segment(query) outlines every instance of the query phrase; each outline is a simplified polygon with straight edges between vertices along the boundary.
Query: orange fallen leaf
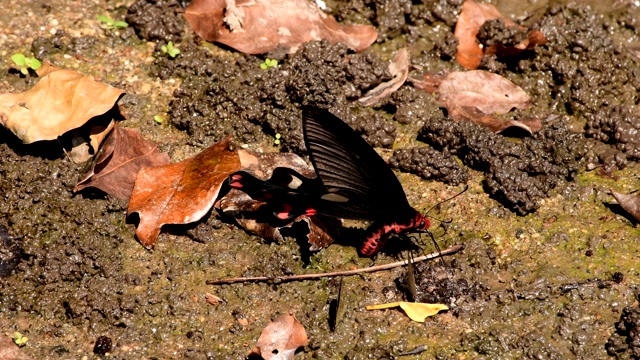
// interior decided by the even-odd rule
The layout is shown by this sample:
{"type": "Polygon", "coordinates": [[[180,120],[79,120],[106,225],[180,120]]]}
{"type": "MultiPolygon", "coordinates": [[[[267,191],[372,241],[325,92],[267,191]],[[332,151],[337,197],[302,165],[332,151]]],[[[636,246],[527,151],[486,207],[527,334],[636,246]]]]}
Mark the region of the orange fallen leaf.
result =
{"type": "Polygon", "coordinates": [[[95,81],[92,76],[84,76],[76,71],[57,68],[46,62],[37,72],[41,79],[34,87],[24,93],[9,93],[0,95],[0,123],[11,131],[26,144],[42,140],[53,140],[70,130],[78,128],[94,117],[104,114],[112,108],[118,99],[125,92],[109,85],[95,81]]]}
{"type": "Polygon", "coordinates": [[[631,215],[633,216],[636,221],[640,222],[640,195],[636,194],[635,195],[625,194],[619,193],[612,190],[610,191],[620,206],[631,215]]]}
{"type": "Polygon", "coordinates": [[[483,50],[477,40],[477,35],[482,25],[487,21],[501,19],[507,27],[516,26],[514,22],[504,17],[493,5],[489,4],[479,3],[473,0],[466,0],[463,5],[455,27],[454,36],[458,41],[458,45],[456,57],[457,62],[468,70],[476,69],[480,64],[485,53],[494,53],[500,56],[507,56],[516,54],[537,45],[545,44],[547,40],[541,32],[536,30],[530,32],[528,38],[520,43],[513,47],[493,46],[483,50]]]}
{"type": "Polygon", "coordinates": [[[395,302],[391,303],[372,305],[365,308],[368,310],[377,310],[398,307],[402,308],[410,319],[417,322],[424,322],[426,318],[435,315],[441,311],[450,309],[446,305],[442,304],[416,303],[410,302],[395,302]]]}
{"type": "Polygon", "coordinates": [[[148,248],[152,247],[156,242],[162,226],[166,224],[187,224],[198,220],[208,213],[215,201],[222,185],[228,176],[240,168],[240,163],[237,151],[229,149],[230,138],[211,146],[193,157],[178,163],[163,166],[142,168],[138,173],[128,208],[128,214],[139,213],[140,222],[136,230],[136,234],[141,243],[148,248]]]}
{"type": "Polygon", "coordinates": [[[439,101],[448,111],[450,117],[456,121],[464,120],[473,122],[488,128],[497,133],[513,126],[521,128],[531,133],[541,129],[541,124],[538,119],[515,121],[517,120],[500,120],[493,115],[498,114],[505,114],[514,108],[525,109],[531,104],[531,99],[525,91],[502,76],[481,70],[473,70],[464,72],[452,72],[441,82],[438,89],[439,101]]]}
{"type": "Polygon", "coordinates": [[[371,106],[377,103],[397,90],[402,86],[408,77],[410,61],[408,51],[406,46],[398,51],[394,58],[390,63],[388,68],[390,73],[393,77],[392,79],[375,87],[375,88],[371,90],[363,97],[358,100],[363,106],[371,106]]]}
{"type": "Polygon", "coordinates": [[[287,314],[277,319],[271,323],[263,330],[255,348],[251,350],[250,355],[259,355],[266,360],[286,360],[293,359],[295,353],[298,348],[306,346],[308,342],[306,331],[300,322],[295,318],[293,314],[287,314]]]}
{"type": "Polygon", "coordinates": [[[333,43],[342,43],[357,51],[361,51],[369,47],[378,38],[374,26],[360,25],[341,25],[333,18],[322,12],[311,0],[281,0],[277,1],[259,0],[193,0],[185,10],[185,18],[197,34],[206,40],[218,42],[248,54],[262,54],[281,46],[288,48],[290,53],[294,53],[303,43],[325,39],[333,43]]]}
{"type": "Polygon", "coordinates": [[[170,162],[168,154],[159,152],[157,144],[145,140],[137,130],[116,126],[105,142],[96,159],[93,168],[74,188],[74,193],[89,187],[97,188],[114,197],[126,200],[130,198],[138,172],[143,168],[166,165],[170,162]]]}

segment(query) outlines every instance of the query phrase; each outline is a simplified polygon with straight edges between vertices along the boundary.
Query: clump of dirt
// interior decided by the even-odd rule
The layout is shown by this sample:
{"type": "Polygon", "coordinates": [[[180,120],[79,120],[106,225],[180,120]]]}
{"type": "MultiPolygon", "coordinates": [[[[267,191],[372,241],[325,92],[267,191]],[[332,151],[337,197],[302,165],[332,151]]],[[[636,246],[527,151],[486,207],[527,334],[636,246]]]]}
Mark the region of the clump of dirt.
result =
{"type": "Polygon", "coordinates": [[[335,45],[324,41],[306,44],[302,50],[281,60],[277,67],[264,70],[259,67],[260,61],[254,57],[245,55],[229,56],[217,56],[192,43],[184,44],[181,56],[175,59],[158,58],[152,71],[162,78],[177,76],[184,78],[182,86],[173,93],[175,98],[170,104],[171,121],[177,128],[189,132],[191,143],[209,143],[217,141],[230,134],[240,141],[250,143],[266,141],[278,134],[282,135],[283,149],[300,152],[303,148],[300,127],[300,104],[312,104],[333,109],[347,121],[373,145],[391,146],[395,137],[395,126],[379,115],[365,111],[353,115],[348,112],[346,117],[341,113],[349,101],[355,100],[382,81],[390,79],[385,61],[378,56],[370,54],[349,54],[345,45],[335,45]]]}
{"type": "Polygon", "coordinates": [[[640,310],[638,307],[626,306],[623,310],[619,320],[615,325],[616,332],[610,336],[605,346],[608,354],[617,358],[630,359],[636,359],[640,358],[640,310]]]}
{"type": "MultiPolygon", "coordinates": [[[[552,6],[530,27],[544,32],[548,41],[547,45],[534,47],[524,58],[498,58],[494,55],[485,56],[480,67],[505,76],[519,85],[536,100],[536,107],[531,110],[540,115],[551,112],[564,113],[587,121],[587,135],[611,145],[628,156],[634,157],[635,142],[623,134],[638,127],[637,121],[624,114],[633,113],[632,107],[640,101],[640,61],[621,45],[614,42],[611,35],[612,25],[601,16],[595,13],[587,6],[573,3],[565,6],[552,6]]],[[[479,34],[480,41],[485,44],[500,43],[513,44],[525,36],[515,27],[505,27],[501,21],[489,21],[483,26],[479,34]]],[[[624,168],[624,161],[618,161],[620,157],[610,156],[610,150],[603,147],[597,147],[601,160],[606,168],[624,168]]],[[[624,21],[620,26],[628,26],[624,21]]]]}
{"type": "Polygon", "coordinates": [[[353,1],[339,2],[332,13],[338,21],[353,21],[363,23],[370,23],[374,25],[379,35],[378,42],[382,42],[386,40],[396,38],[401,35],[419,32],[417,27],[442,21],[449,27],[454,27],[463,0],[443,0],[433,1],[417,4],[409,0],[392,1],[364,0],[362,1],[353,1]]]}
{"type": "MultiPolygon", "coordinates": [[[[606,144],[609,144],[621,153],[622,163],[616,164],[618,168],[623,168],[626,164],[627,160],[636,160],[640,159],[640,138],[637,133],[640,133],[640,112],[637,108],[621,105],[607,106],[600,109],[594,114],[588,116],[586,131],[586,135],[590,136],[606,144]]],[[[605,153],[599,153],[601,160],[606,164],[612,164],[611,161],[604,160],[605,153]]]]}
{"type": "Polygon", "coordinates": [[[389,165],[402,171],[414,173],[425,179],[429,179],[438,180],[448,184],[455,185],[468,182],[468,171],[463,167],[446,151],[442,152],[436,150],[431,147],[426,146],[424,147],[405,149],[396,149],[389,161],[389,165]]]}
{"type": "Polygon", "coordinates": [[[477,37],[478,42],[483,45],[483,48],[487,48],[493,45],[502,45],[506,47],[512,47],[520,43],[528,37],[529,30],[515,26],[507,27],[502,19],[488,20],[480,27],[477,37]]]}
{"type": "MultiPolygon", "coordinates": [[[[51,319],[66,319],[74,324],[82,324],[88,321],[94,326],[119,323],[125,316],[121,301],[122,290],[116,284],[127,284],[119,247],[124,238],[122,234],[123,228],[112,224],[123,224],[126,204],[115,200],[108,203],[104,200],[75,198],[72,202],[72,189],[80,173],[77,169],[62,158],[44,159],[36,155],[55,146],[46,142],[33,146],[23,146],[14,140],[8,145],[5,140],[0,143],[0,157],[15,165],[3,168],[0,184],[5,200],[0,205],[0,214],[6,216],[9,230],[23,235],[21,258],[15,276],[22,285],[17,287],[2,286],[3,300],[0,304],[2,313],[8,314],[20,311],[27,311],[51,319]],[[55,293],[56,297],[50,297],[49,293],[55,293]],[[70,282],[77,285],[69,287],[70,282]]],[[[13,139],[3,128],[0,132],[3,139],[13,139]]],[[[130,302],[129,311],[137,306],[130,302]]],[[[53,325],[52,331],[65,331],[57,328],[53,325]]]]}
{"type": "Polygon", "coordinates": [[[7,227],[4,225],[0,224],[0,277],[7,277],[14,273],[21,260],[21,247],[18,241],[9,235],[7,227]]]}
{"type": "Polygon", "coordinates": [[[420,132],[421,138],[438,148],[456,155],[468,166],[485,173],[485,184],[489,193],[508,207],[520,214],[534,212],[539,206],[538,201],[549,196],[551,191],[563,181],[571,181],[582,168],[588,147],[582,136],[571,132],[564,119],[551,120],[544,124],[543,129],[532,136],[523,138],[520,142],[514,142],[477,125],[467,122],[453,122],[444,118],[429,120],[420,132]]]}
{"type": "Polygon", "coordinates": [[[181,13],[182,9],[179,3],[175,0],[139,0],[128,8],[126,18],[126,22],[135,29],[138,36],[148,41],[177,42],[181,40],[186,23],[181,13]]]}
{"type": "Polygon", "coordinates": [[[128,27],[117,32],[113,31],[105,32],[106,37],[101,37],[89,35],[85,36],[76,36],[68,34],[66,31],[60,29],[50,36],[40,36],[34,39],[31,45],[31,50],[35,57],[39,59],[48,59],[55,55],[62,54],[70,56],[76,56],[80,58],[88,51],[94,51],[98,43],[107,43],[110,48],[126,45],[130,45],[138,41],[133,28],[128,27]]]}

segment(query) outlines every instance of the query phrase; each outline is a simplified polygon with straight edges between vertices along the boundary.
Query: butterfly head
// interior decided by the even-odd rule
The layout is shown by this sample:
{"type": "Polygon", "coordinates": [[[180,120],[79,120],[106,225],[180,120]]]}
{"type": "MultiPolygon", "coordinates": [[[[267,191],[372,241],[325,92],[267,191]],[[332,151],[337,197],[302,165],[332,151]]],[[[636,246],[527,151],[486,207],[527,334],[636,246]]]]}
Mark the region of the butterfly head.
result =
{"type": "Polygon", "coordinates": [[[430,221],[428,217],[427,216],[420,213],[416,212],[411,224],[412,232],[416,232],[421,233],[426,232],[430,226],[430,221]]]}

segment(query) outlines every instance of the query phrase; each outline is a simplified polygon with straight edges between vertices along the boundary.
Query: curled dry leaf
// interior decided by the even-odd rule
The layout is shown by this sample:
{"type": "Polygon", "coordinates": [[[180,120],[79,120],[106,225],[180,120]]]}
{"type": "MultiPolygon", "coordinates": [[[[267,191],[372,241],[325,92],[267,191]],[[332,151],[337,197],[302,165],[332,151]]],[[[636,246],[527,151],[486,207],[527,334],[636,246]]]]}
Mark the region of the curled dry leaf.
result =
{"type": "Polygon", "coordinates": [[[406,47],[399,50],[392,61],[390,63],[388,68],[390,73],[393,77],[391,80],[380,84],[370,91],[363,97],[358,100],[363,106],[371,106],[377,103],[397,90],[404,84],[408,76],[410,62],[407,48],[406,47]]]}
{"type": "Polygon", "coordinates": [[[463,120],[470,121],[488,128],[497,133],[513,126],[521,128],[531,133],[541,129],[541,122],[537,119],[516,121],[512,120],[502,120],[492,116],[496,114],[505,114],[514,108],[525,109],[531,104],[531,98],[521,88],[502,76],[481,70],[475,70],[464,72],[454,72],[448,75],[441,83],[438,89],[439,101],[448,111],[451,118],[458,121],[463,120]]]}
{"type": "Polygon", "coordinates": [[[424,322],[426,318],[435,315],[441,311],[450,309],[446,305],[442,304],[417,303],[411,302],[393,302],[395,303],[380,304],[368,306],[365,308],[368,310],[375,310],[393,308],[398,306],[404,310],[408,317],[414,321],[419,322],[424,322]]]}
{"type": "Polygon", "coordinates": [[[631,195],[619,193],[612,190],[611,191],[612,194],[621,207],[631,215],[633,216],[636,221],[640,222],[640,195],[631,195]]]}
{"type": "Polygon", "coordinates": [[[26,92],[14,94],[10,93],[0,95],[0,123],[11,131],[26,144],[42,140],[53,140],[70,130],[78,128],[94,117],[104,114],[112,108],[118,99],[125,92],[106,84],[95,81],[92,76],[84,76],[76,71],[56,68],[46,62],[38,71],[41,80],[32,88],[26,92]]]}
{"type": "Polygon", "coordinates": [[[476,39],[481,26],[487,21],[499,19],[502,19],[507,27],[516,26],[514,22],[504,17],[493,5],[489,4],[478,3],[473,0],[466,0],[463,5],[455,27],[454,36],[458,41],[458,45],[456,57],[458,63],[468,70],[476,69],[480,64],[485,53],[494,53],[500,56],[508,56],[516,54],[537,45],[545,44],[547,40],[541,32],[536,30],[530,32],[528,38],[513,47],[496,46],[492,46],[484,51],[476,39]]]}
{"type": "Polygon", "coordinates": [[[408,79],[411,84],[416,88],[424,91],[431,94],[434,94],[438,92],[438,89],[443,80],[444,80],[445,76],[436,74],[426,73],[421,78],[417,78],[409,77],[408,79]]]}
{"type": "Polygon", "coordinates": [[[124,128],[116,125],[112,132],[105,142],[96,159],[93,168],[74,188],[74,193],[89,187],[97,188],[112,196],[126,200],[130,198],[138,172],[143,168],[167,165],[170,161],[168,154],[159,152],[157,144],[145,140],[137,130],[124,128]]]}
{"type": "Polygon", "coordinates": [[[166,224],[187,224],[201,219],[212,207],[224,182],[229,175],[240,169],[240,163],[237,151],[229,149],[230,138],[211,146],[193,157],[178,163],[163,166],[143,168],[138,172],[128,209],[128,215],[135,212],[139,214],[140,222],[136,230],[136,234],[141,243],[148,248],[152,247],[156,242],[162,226],[166,224]]]}
{"type": "MultiPolygon", "coordinates": [[[[283,240],[282,230],[293,227],[296,223],[303,222],[307,224],[309,232],[306,236],[312,252],[326,247],[332,243],[340,224],[339,220],[329,217],[316,215],[312,216],[300,216],[284,226],[274,226],[265,221],[266,217],[261,211],[266,204],[251,198],[242,191],[232,189],[218,202],[217,207],[226,215],[234,218],[238,224],[248,232],[266,239],[279,242],[283,240]]],[[[311,177],[316,173],[298,155],[287,153],[274,153],[256,154],[242,150],[238,151],[242,170],[246,171],[252,175],[263,180],[270,178],[275,168],[280,167],[288,167],[305,176],[311,177]]]]}
{"type": "Polygon", "coordinates": [[[62,139],[68,135],[71,140],[71,149],[63,148],[69,158],[73,163],[78,164],[85,162],[93,157],[102,142],[111,131],[115,125],[116,121],[110,118],[101,116],[92,119],[79,128],[70,131],[58,139],[63,143],[62,139]]]}
{"type": "Polygon", "coordinates": [[[296,350],[307,345],[308,341],[307,335],[305,330],[301,323],[297,320],[293,314],[287,314],[277,319],[271,323],[263,330],[255,348],[251,350],[251,355],[260,355],[266,360],[288,360],[293,359],[296,350]]]}
{"type": "Polygon", "coordinates": [[[303,44],[310,41],[325,39],[333,43],[342,43],[357,51],[361,51],[369,47],[378,38],[374,26],[358,25],[343,25],[321,11],[312,1],[304,0],[193,0],[185,10],[185,18],[197,34],[206,40],[218,42],[248,54],[262,54],[281,46],[288,48],[290,53],[294,53],[303,44]]]}

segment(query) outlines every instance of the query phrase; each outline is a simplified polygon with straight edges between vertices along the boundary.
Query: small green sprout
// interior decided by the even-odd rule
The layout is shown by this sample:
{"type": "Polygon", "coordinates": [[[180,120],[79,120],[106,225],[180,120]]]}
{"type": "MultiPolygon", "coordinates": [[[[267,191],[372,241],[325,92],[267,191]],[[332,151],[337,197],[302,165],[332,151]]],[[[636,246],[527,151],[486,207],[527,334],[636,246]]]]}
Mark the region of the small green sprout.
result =
{"type": "Polygon", "coordinates": [[[164,120],[162,116],[158,115],[154,115],[153,120],[154,118],[154,121],[158,124],[163,124],[164,120]]]}
{"type": "Polygon", "coordinates": [[[282,135],[280,133],[276,133],[275,136],[274,145],[276,145],[276,146],[281,144],[282,135]]]}
{"type": "Polygon", "coordinates": [[[169,41],[167,45],[162,45],[161,48],[162,52],[169,55],[171,58],[175,58],[179,53],[180,55],[180,50],[176,47],[174,47],[174,45],[172,41],[169,41]]]}
{"type": "Polygon", "coordinates": [[[42,65],[40,61],[33,57],[28,58],[23,53],[17,53],[11,56],[11,60],[20,68],[20,72],[25,75],[28,75],[28,68],[35,70],[39,69],[42,65]]]}
{"type": "Polygon", "coordinates": [[[25,346],[29,339],[21,334],[21,333],[16,331],[13,335],[13,340],[16,345],[20,347],[21,347],[25,346]]]}
{"type": "Polygon", "coordinates": [[[97,18],[100,21],[104,24],[104,28],[109,29],[123,29],[128,27],[128,23],[124,21],[116,21],[106,16],[98,15],[97,18]]]}
{"type": "Polygon", "coordinates": [[[266,70],[272,67],[277,67],[278,63],[278,61],[274,59],[272,59],[266,58],[264,62],[260,64],[260,68],[264,70],[266,70]]]}

